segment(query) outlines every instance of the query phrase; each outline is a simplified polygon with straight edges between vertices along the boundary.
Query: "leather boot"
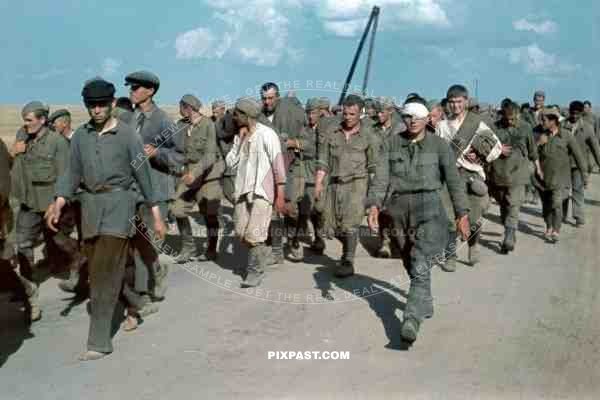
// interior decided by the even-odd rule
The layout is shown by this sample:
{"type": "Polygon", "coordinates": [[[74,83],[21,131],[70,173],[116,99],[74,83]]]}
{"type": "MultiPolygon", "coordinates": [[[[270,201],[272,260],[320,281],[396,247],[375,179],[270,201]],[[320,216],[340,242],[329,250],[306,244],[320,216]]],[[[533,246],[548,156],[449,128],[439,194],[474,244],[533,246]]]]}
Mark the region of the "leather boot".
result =
{"type": "Polygon", "coordinates": [[[88,260],[82,255],[78,255],[72,262],[69,269],[69,278],[58,283],[58,287],[63,291],[69,293],[73,293],[75,292],[80,281],[80,270],[88,260]]]}
{"type": "Polygon", "coordinates": [[[177,263],[182,264],[190,261],[194,259],[196,255],[196,244],[193,235],[191,224],[188,218],[177,218],[177,223],[180,235],[180,241],[181,245],[179,255],[177,258],[177,263]]]}
{"type": "Polygon", "coordinates": [[[505,235],[504,240],[502,246],[502,252],[506,254],[510,253],[509,252],[514,250],[515,244],[515,228],[511,227],[506,227],[505,230],[505,235]]]}
{"type": "Polygon", "coordinates": [[[274,217],[271,222],[270,226],[271,238],[271,252],[268,258],[267,265],[271,266],[281,264],[283,264],[284,260],[283,240],[284,234],[283,230],[284,226],[282,219],[278,217],[274,217]]]}
{"type": "Polygon", "coordinates": [[[335,273],[335,277],[343,278],[348,277],[354,275],[354,258],[356,250],[358,239],[358,229],[354,229],[343,233],[341,238],[343,247],[343,252],[341,261],[335,273]]]}
{"type": "Polygon", "coordinates": [[[448,272],[456,272],[456,238],[457,234],[456,231],[448,231],[449,238],[448,242],[444,251],[444,262],[440,265],[443,271],[448,272]]]}
{"type": "Polygon", "coordinates": [[[259,286],[261,284],[264,274],[266,246],[262,243],[250,247],[248,254],[248,260],[246,270],[246,275],[241,284],[241,288],[246,288],[259,286]]]}

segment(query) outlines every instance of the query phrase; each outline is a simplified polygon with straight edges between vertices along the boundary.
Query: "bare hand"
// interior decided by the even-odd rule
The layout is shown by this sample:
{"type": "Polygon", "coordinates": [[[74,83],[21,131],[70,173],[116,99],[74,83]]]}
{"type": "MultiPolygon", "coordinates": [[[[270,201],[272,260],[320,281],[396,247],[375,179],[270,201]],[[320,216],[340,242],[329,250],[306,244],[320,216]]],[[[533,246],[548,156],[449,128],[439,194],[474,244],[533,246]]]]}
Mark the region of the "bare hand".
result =
{"type": "Polygon", "coordinates": [[[246,137],[247,136],[249,132],[248,127],[242,127],[239,129],[240,141],[243,142],[246,137]]]}
{"type": "Polygon", "coordinates": [[[465,241],[469,238],[470,234],[470,225],[468,217],[468,215],[464,215],[464,216],[456,220],[456,224],[457,230],[465,241]]]}
{"type": "Polygon", "coordinates": [[[512,146],[508,145],[502,145],[502,155],[506,157],[510,156],[510,155],[512,152],[512,146]]]}
{"type": "Polygon", "coordinates": [[[46,223],[49,229],[55,232],[58,232],[58,228],[55,226],[57,225],[61,215],[61,210],[56,205],[56,203],[51,203],[46,211],[44,215],[45,220],[46,218],[46,223]]]}
{"type": "Polygon", "coordinates": [[[539,136],[537,143],[539,145],[543,145],[547,143],[548,141],[548,136],[547,134],[543,134],[539,136]]]}
{"type": "Polygon", "coordinates": [[[537,174],[541,181],[542,180],[543,182],[544,178],[544,174],[542,169],[541,168],[537,168],[537,174]]]}
{"type": "Polygon", "coordinates": [[[189,173],[184,175],[183,175],[181,179],[186,186],[190,186],[194,183],[195,179],[194,176],[189,173]]]}
{"type": "Polygon", "coordinates": [[[284,215],[286,212],[285,202],[285,198],[282,196],[277,196],[275,200],[275,204],[274,204],[276,212],[279,214],[284,215]]]}
{"type": "Polygon", "coordinates": [[[297,141],[294,139],[288,139],[287,142],[287,148],[292,149],[296,149],[297,147],[297,141]]]}
{"type": "Polygon", "coordinates": [[[379,211],[377,207],[374,206],[370,208],[367,223],[368,221],[368,226],[372,233],[378,233],[379,229],[378,223],[378,219],[379,211]]]}
{"type": "Polygon", "coordinates": [[[23,141],[18,141],[14,144],[13,148],[13,152],[16,156],[16,154],[24,153],[26,150],[26,143],[23,141]]]}
{"type": "Polygon", "coordinates": [[[167,230],[166,226],[163,220],[161,219],[155,219],[154,222],[154,232],[157,237],[161,240],[164,240],[167,230]]]}
{"type": "Polygon", "coordinates": [[[150,158],[154,158],[156,155],[157,146],[156,148],[155,146],[150,144],[146,144],[145,146],[144,144],[144,149],[146,156],[148,156],[150,158]]]}

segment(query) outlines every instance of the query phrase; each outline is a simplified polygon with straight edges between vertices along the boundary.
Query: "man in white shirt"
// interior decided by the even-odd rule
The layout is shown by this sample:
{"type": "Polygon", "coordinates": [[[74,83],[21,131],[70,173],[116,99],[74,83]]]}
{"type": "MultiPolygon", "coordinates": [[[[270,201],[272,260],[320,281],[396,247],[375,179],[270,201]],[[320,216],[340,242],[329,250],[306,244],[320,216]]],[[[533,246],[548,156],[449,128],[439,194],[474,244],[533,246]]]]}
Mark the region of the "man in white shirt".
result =
{"type": "MultiPolygon", "coordinates": [[[[496,160],[502,153],[502,144],[490,128],[484,123],[479,115],[466,111],[469,99],[468,91],[463,85],[453,85],[448,89],[447,98],[450,114],[447,119],[440,122],[436,129],[436,133],[450,143],[457,156],[457,165],[460,174],[465,182],[469,205],[469,219],[471,227],[471,235],[469,239],[469,264],[474,265],[479,262],[479,256],[478,241],[480,234],[483,213],[487,207],[489,199],[485,178],[484,165],[496,160]]],[[[446,258],[446,264],[443,269],[450,272],[455,269],[455,247],[456,231],[450,233],[447,251],[450,255],[446,258]]],[[[450,219],[454,220],[451,209],[446,201],[442,201],[450,219]]],[[[448,196],[442,196],[443,200],[448,196]]]]}
{"type": "Polygon", "coordinates": [[[235,180],[235,203],[234,218],[236,235],[240,238],[241,242],[249,248],[248,260],[241,287],[254,287],[260,285],[264,276],[264,270],[269,253],[265,243],[268,236],[273,206],[277,212],[283,214],[285,206],[285,167],[279,138],[274,130],[258,122],[257,119],[261,111],[261,106],[254,98],[242,98],[237,101],[233,115],[233,120],[238,132],[234,139],[233,146],[226,158],[227,166],[238,171],[235,180]]]}

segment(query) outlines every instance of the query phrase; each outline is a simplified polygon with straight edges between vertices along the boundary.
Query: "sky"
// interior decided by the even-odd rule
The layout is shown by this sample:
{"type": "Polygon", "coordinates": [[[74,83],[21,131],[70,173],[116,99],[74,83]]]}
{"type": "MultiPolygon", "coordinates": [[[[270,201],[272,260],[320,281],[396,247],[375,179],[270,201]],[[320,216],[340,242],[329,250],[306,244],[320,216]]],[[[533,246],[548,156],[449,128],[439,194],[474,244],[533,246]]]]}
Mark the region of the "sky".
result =
{"type": "MultiPolygon", "coordinates": [[[[543,89],[547,94],[547,103],[567,104],[576,99],[600,103],[600,40],[600,6],[600,2],[593,0],[570,2],[555,0],[377,0],[203,0],[168,2],[155,0],[127,1],[28,0],[23,2],[0,0],[0,38],[3,54],[0,71],[0,104],[21,104],[37,99],[53,104],[80,104],[83,81],[98,75],[115,83],[119,95],[128,95],[123,79],[127,73],[142,69],[153,71],[162,79],[157,102],[175,105],[184,93],[193,93],[206,102],[216,99],[232,101],[241,96],[258,94],[256,87],[267,81],[279,82],[283,95],[292,88],[301,100],[314,96],[328,96],[336,102],[373,4],[381,8],[368,88],[368,94],[402,99],[410,92],[417,92],[428,98],[442,98],[450,84],[464,83],[474,95],[476,82],[479,101],[497,103],[506,96],[521,102],[530,101],[534,90],[543,89]]],[[[366,61],[364,50],[352,82],[352,90],[361,90],[366,61]]]]}

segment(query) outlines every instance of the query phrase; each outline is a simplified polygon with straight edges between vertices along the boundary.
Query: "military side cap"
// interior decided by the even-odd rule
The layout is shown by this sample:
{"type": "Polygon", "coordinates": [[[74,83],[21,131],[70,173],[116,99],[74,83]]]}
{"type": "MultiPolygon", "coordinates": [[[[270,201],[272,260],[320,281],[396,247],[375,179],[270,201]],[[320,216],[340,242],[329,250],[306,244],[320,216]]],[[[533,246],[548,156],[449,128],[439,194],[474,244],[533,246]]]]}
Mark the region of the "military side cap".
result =
{"type": "Polygon", "coordinates": [[[202,108],[202,103],[198,98],[191,94],[186,94],[181,98],[180,102],[186,104],[196,111],[200,110],[201,106],[202,108]]]}
{"type": "Polygon", "coordinates": [[[67,116],[69,117],[71,116],[70,112],[66,109],[60,109],[55,111],[50,115],[49,120],[50,123],[53,123],[59,118],[67,116]]]}
{"type": "Polygon", "coordinates": [[[554,116],[558,119],[562,118],[561,117],[561,115],[559,111],[554,108],[548,107],[550,108],[544,108],[542,112],[542,115],[547,116],[554,116]]]}
{"type": "Polygon", "coordinates": [[[310,110],[320,109],[322,104],[320,99],[316,98],[311,98],[307,100],[307,102],[305,108],[306,111],[312,111],[310,110]]]}
{"type": "Polygon", "coordinates": [[[236,108],[241,111],[245,114],[252,118],[257,118],[261,111],[261,106],[255,98],[251,97],[245,97],[237,100],[235,107],[236,108]]]}
{"type": "Polygon", "coordinates": [[[546,96],[545,91],[541,90],[537,90],[536,92],[535,90],[534,97],[543,97],[545,98],[546,96]]]}
{"type": "Polygon", "coordinates": [[[129,85],[136,84],[140,85],[144,87],[153,87],[156,91],[159,89],[160,83],[158,76],[151,72],[147,71],[138,71],[128,74],[125,78],[125,86],[129,85]]]}
{"type": "Polygon", "coordinates": [[[329,109],[331,105],[330,99],[326,97],[320,97],[319,99],[318,97],[319,107],[319,108],[324,109],[329,109]]]}
{"type": "Polygon", "coordinates": [[[115,89],[114,85],[111,83],[102,79],[96,79],[87,81],[82,91],[82,96],[85,102],[97,102],[110,101],[114,99],[115,89]]]}
{"type": "Polygon", "coordinates": [[[23,108],[21,113],[24,116],[32,112],[42,112],[47,114],[49,111],[49,107],[41,102],[39,101],[34,101],[27,103],[23,108]]]}

